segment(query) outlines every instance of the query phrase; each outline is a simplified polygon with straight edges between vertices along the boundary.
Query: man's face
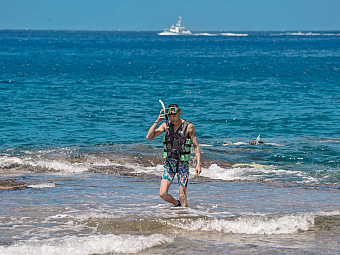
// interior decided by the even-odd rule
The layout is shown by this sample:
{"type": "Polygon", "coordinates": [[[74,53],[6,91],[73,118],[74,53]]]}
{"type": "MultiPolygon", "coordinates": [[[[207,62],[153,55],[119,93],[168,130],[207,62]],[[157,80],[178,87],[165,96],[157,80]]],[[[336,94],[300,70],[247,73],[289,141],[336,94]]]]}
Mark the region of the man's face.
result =
{"type": "Polygon", "coordinates": [[[168,115],[171,122],[173,123],[180,119],[181,111],[179,111],[175,114],[170,114],[168,115]]]}

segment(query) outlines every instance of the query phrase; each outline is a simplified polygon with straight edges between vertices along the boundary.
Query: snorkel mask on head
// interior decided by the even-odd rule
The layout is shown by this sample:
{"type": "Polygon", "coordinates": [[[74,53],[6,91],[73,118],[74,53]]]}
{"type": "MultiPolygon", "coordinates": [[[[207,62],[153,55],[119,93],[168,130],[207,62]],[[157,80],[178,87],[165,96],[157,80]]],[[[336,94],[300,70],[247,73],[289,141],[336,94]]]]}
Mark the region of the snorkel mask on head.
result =
{"type": "Polygon", "coordinates": [[[168,116],[169,115],[173,115],[177,113],[179,111],[180,111],[179,107],[176,105],[169,105],[168,108],[165,108],[164,103],[160,100],[158,101],[161,103],[163,110],[163,112],[165,115],[166,120],[169,121],[168,116]]]}
{"type": "Polygon", "coordinates": [[[167,115],[173,115],[177,113],[177,112],[181,110],[176,107],[167,107],[169,108],[165,108],[165,112],[163,112],[167,115]]]}

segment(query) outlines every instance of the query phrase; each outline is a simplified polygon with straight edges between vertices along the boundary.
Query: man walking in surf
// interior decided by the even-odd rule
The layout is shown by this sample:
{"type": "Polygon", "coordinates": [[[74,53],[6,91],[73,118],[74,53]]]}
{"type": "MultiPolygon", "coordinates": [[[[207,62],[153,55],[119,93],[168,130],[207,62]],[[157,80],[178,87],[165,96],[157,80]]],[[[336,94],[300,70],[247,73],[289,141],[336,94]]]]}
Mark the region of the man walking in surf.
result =
{"type": "Polygon", "coordinates": [[[196,175],[201,174],[201,155],[200,148],[198,144],[194,126],[191,122],[181,119],[181,111],[178,105],[172,104],[166,108],[164,114],[162,109],[156,121],[150,128],[146,137],[149,140],[156,138],[164,132],[166,132],[164,139],[164,151],[163,156],[165,159],[164,171],[162,177],[160,188],[160,197],[164,200],[177,206],[188,207],[186,192],[189,174],[189,162],[191,158],[190,154],[191,148],[191,144],[193,144],[197,162],[196,169],[196,175]],[[176,174],[177,174],[179,187],[179,200],[174,199],[168,192],[171,184],[176,174]],[[157,128],[158,124],[167,117],[168,116],[170,120],[163,123],[157,128]]]}

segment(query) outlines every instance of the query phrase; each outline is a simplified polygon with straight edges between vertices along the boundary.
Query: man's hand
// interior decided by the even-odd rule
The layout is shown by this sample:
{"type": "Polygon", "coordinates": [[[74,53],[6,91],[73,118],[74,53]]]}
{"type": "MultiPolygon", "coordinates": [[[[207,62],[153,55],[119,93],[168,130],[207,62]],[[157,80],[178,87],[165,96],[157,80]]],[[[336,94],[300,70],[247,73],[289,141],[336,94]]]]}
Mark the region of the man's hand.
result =
{"type": "Polygon", "coordinates": [[[156,121],[158,123],[165,119],[165,114],[161,112],[163,112],[163,108],[160,112],[160,113],[156,121]]]}
{"type": "Polygon", "coordinates": [[[199,175],[201,172],[201,165],[198,165],[197,163],[196,168],[196,175],[199,175]]]}
{"type": "Polygon", "coordinates": [[[146,139],[151,140],[163,133],[166,129],[166,127],[165,123],[161,124],[161,126],[157,129],[156,129],[158,125],[161,121],[165,119],[165,114],[161,113],[163,112],[163,109],[162,109],[157,119],[153,125],[150,128],[146,137],[146,139]]]}

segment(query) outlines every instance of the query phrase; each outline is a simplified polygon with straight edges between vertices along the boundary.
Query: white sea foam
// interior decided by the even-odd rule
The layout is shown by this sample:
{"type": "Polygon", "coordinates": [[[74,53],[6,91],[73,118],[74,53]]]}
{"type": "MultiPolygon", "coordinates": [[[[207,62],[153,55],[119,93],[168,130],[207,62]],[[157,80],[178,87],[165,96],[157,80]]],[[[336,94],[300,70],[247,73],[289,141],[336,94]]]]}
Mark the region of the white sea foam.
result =
{"type": "Polygon", "coordinates": [[[50,217],[53,219],[74,219],[82,221],[87,221],[90,219],[111,219],[120,218],[120,216],[112,214],[104,213],[90,212],[88,213],[79,215],[63,214],[58,214],[50,217]]]}
{"type": "Polygon", "coordinates": [[[48,183],[34,184],[33,184],[26,187],[31,188],[35,188],[39,189],[44,188],[52,188],[56,187],[56,184],[52,182],[48,183]]]}
{"type": "Polygon", "coordinates": [[[244,34],[230,33],[220,33],[220,35],[227,36],[248,36],[248,34],[244,34]]]}
{"type": "MultiPolygon", "coordinates": [[[[240,179],[240,174],[237,170],[233,169],[230,171],[220,167],[215,164],[212,165],[212,166],[207,169],[203,167],[201,176],[207,177],[213,179],[218,179],[229,180],[240,179]]],[[[133,165],[129,164],[128,167],[134,169],[135,172],[140,173],[153,174],[158,175],[162,175],[164,169],[164,165],[158,165],[154,167],[145,167],[133,165]]],[[[189,178],[192,178],[195,174],[195,168],[191,167],[190,166],[189,173],[189,178]]]]}
{"type": "MultiPolygon", "coordinates": [[[[319,183],[318,179],[307,174],[307,172],[278,169],[271,166],[265,166],[253,163],[250,163],[248,168],[245,163],[241,167],[224,168],[220,167],[216,164],[212,164],[209,168],[202,168],[201,176],[208,177],[206,178],[230,181],[237,180],[247,180],[280,181],[285,180],[285,177],[289,176],[289,178],[298,183],[319,183]]],[[[63,159],[64,158],[55,158],[53,159],[37,157],[27,157],[23,158],[15,157],[9,157],[5,156],[0,158],[0,168],[6,168],[13,169],[22,165],[24,170],[26,165],[31,168],[44,169],[65,173],[82,173],[88,171],[93,167],[100,166],[100,167],[121,166],[118,164],[113,164],[110,160],[101,158],[89,158],[88,162],[80,163],[73,163],[63,159]]],[[[162,175],[164,165],[159,165],[147,167],[135,164],[127,163],[123,165],[139,173],[143,173],[151,175],[162,175]]],[[[30,188],[39,188],[56,187],[52,184],[43,184],[39,185],[31,185],[30,188]]],[[[190,173],[189,178],[195,177],[195,167],[189,169],[190,173]]]]}
{"type": "Polygon", "coordinates": [[[164,165],[157,165],[154,167],[144,167],[139,165],[127,164],[126,163],[126,167],[133,169],[135,172],[140,173],[151,174],[156,175],[160,175],[162,174],[164,169],[164,165]]]}
{"type": "Polygon", "coordinates": [[[7,255],[13,255],[22,254],[31,255],[29,254],[40,255],[50,254],[59,255],[64,255],[71,254],[69,255],[79,254],[83,255],[90,254],[100,254],[123,253],[127,254],[130,253],[136,253],[149,248],[165,243],[170,243],[174,242],[174,237],[172,237],[160,234],[155,234],[147,236],[141,235],[115,235],[112,234],[108,235],[94,235],[86,237],[68,237],[57,239],[51,239],[40,241],[36,240],[32,240],[25,242],[20,242],[8,247],[0,246],[0,254],[7,255]]]}
{"type": "Polygon", "coordinates": [[[286,215],[281,217],[277,216],[267,217],[269,216],[244,216],[232,219],[180,219],[162,220],[162,222],[170,226],[179,228],[190,231],[214,231],[226,233],[243,234],[257,235],[288,234],[295,233],[299,231],[306,231],[314,226],[314,221],[317,216],[331,216],[340,215],[340,211],[329,212],[307,213],[286,215]]]}
{"type": "Polygon", "coordinates": [[[22,165],[23,163],[23,162],[20,158],[14,157],[2,156],[4,157],[0,157],[0,167],[4,168],[11,167],[19,165],[22,165]]]}
{"type": "MultiPolygon", "coordinates": [[[[215,180],[235,181],[239,180],[250,181],[260,180],[265,181],[277,181],[284,180],[286,175],[293,179],[295,178],[296,183],[317,183],[318,179],[307,175],[307,173],[301,171],[297,171],[278,169],[274,167],[270,166],[264,166],[252,163],[250,163],[248,168],[244,163],[243,167],[239,167],[225,168],[221,167],[216,164],[212,164],[209,168],[202,168],[202,173],[199,175],[201,176],[215,180]]],[[[164,166],[162,165],[158,165],[155,167],[144,167],[130,164],[126,166],[135,170],[135,172],[140,173],[152,174],[160,176],[163,172],[164,166]]],[[[195,171],[195,167],[190,167],[189,172],[189,178],[193,178],[196,174],[195,171]]]]}
{"type": "Polygon", "coordinates": [[[218,36],[218,34],[204,33],[196,33],[192,35],[201,36],[218,36]]]}
{"type": "Polygon", "coordinates": [[[340,34],[338,33],[324,33],[308,32],[284,32],[286,33],[270,34],[273,36],[282,36],[286,35],[299,36],[339,36],[340,34]]]}
{"type": "Polygon", "coordinates": [[[250,177],[246,175],[246,172],[250,172],[250,170],[254,171],[254,169],[244,168],[233,168],[227,169],[220,167],[216,164],[212,164],[208,169],[204,169],[201,174],[203,176],[211,179],[230,180],[238,180],[247,179],[250,177]]]}
{"type": "Polygon", "coordinates": [[[70,173],[81,173],[89,170],[89,164],[77,163],[71,163],[67,161],[63,160],[55,160],[43,159],[39,160],[35,159],[27,159],[26,158],[25,163],[34,167],[41,167],[47,169],[53,170],[70,173]]]}
{"type": "Polygon", "coordinates": [[[4,156],[6,157],[1,157],[0,163],[0,167],[6,168],[20,166],[27,166],[46,169],[63,172],[68,173],[81,173],[87,171],[91,165],[90,164],[82,163],[72,163],[62,159],[48,159],[29,157],[22,158],[14,157],[10,157],[4,156]]]}
{"type": "Polygon", "coordinates": [[[79,162],[72,163],[64,159],[60,158],[53,158],[53,159],[38,157],[30,156],[21,158],[17,157],[12,157],[4,156],[0,158],[0,168],[9,168],[9,169],[17,167],[23,167],[27,166],[31,168],[40,168],[49,170],[54,171],[58,171],[64,173],[82,173],[88,171],[91,167],[96,166],[103,166],[118,165],[114,164],[107,159],[90,158],[89,161],[92,163],[77,163],[79,162]]]}
{"type": "MultiPolygon", "coordinates": [[[[252,181],[256,180],[271,181],[277,181],[284,180],[285,176],[289,176],[294,179],[295,177],[297,183],[315,183],[319,181],[315,178],[307,175],[307,173],[300,171],[295,171],[279,169],[271,166],[264,166],[256,164],[249,164],[250,167],[239,167],[227,168],[227,169],[220,167],[216,164],[212,164],[208,169],[203,169],[201,175],[202,176],[212,179],[216,179],[229,181],[238,180],[247,180],[252,181]]],[[[194,169],[190,174],[195,174],[194,169]]]]}

